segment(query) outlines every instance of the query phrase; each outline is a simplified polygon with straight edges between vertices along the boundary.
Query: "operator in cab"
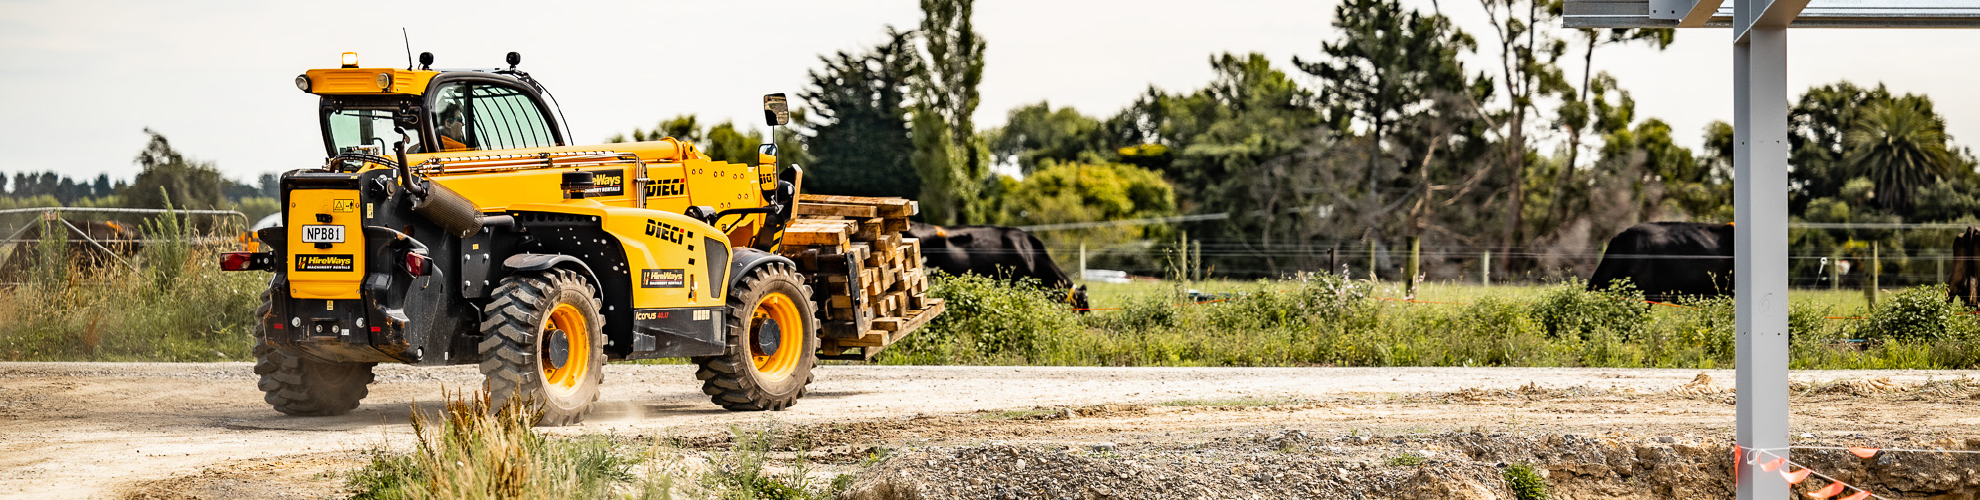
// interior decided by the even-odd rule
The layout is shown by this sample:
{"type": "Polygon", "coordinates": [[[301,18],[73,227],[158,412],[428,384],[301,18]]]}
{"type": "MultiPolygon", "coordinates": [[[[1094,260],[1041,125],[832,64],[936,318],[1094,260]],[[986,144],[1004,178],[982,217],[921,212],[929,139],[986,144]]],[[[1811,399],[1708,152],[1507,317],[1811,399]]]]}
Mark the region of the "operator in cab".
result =
{"type": "Polygon", "coordinates": [[[440,113],[439,128],[439,137],[441,145],[441,151],[445,152],[473,150],[466,143],[466,134],[463,113],[460,104],[454,103],[446,106],[440,113]]]}

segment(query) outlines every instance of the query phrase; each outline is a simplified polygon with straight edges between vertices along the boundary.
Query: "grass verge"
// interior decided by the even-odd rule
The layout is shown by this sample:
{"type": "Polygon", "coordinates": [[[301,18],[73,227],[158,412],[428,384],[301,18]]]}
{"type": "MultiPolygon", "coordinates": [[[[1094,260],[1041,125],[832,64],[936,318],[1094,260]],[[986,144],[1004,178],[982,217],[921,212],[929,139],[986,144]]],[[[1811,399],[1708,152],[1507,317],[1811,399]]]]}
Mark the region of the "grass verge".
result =
{"type": "MultiPolygon", "coordinates": [[[[993,364],[1136,366],[1476,366],[1726,368],[1734,363],[1733,300],[1727,297],[1686,300],[1676,304],[1651,304],[1630,287],[1591,291],[1578,281],[1535,287],[1510,287],[1504,295],[1473,289],[1453,300],[1398,301],[1377,291],[1380,284],[1324,276],[1240,284],[1216,283],[1209,294],[1218,301],[1197,303],[1181,284],[1109,291],[1114,307],[1085,314],[1071,312],[1039,290],[972,276],[936,277],[930,294],[946,298],[950,311],[883,353],[878,361],[891,364],[993,364]]],[[[1791,364],[1795,369],[1963,369],[1980,366],[1980,315],[1965,314],[1945,299],[1944,287],[1922,286],[1900,290],[1871,308],[1850,309],[1828,296],[1790,303],[1791,364]]]]}
{"type": "Polygon", "coordinates": [[[635,474],[635,470],[646,458],[609,436],[549,437],[533,429],[537,416],[520,404],[491,409],[487,395],[477,393],[457,399],[450,397],[437,420],[415,410],[412,425],[416,437],[411,450],[400,452],[387,448],[373,451],[365,466],[351,474],[346,484],[358,493],[354,498],[372,500],[421,499],[649,499],[670,498],[671,477],[663,474],[635,474]]]}

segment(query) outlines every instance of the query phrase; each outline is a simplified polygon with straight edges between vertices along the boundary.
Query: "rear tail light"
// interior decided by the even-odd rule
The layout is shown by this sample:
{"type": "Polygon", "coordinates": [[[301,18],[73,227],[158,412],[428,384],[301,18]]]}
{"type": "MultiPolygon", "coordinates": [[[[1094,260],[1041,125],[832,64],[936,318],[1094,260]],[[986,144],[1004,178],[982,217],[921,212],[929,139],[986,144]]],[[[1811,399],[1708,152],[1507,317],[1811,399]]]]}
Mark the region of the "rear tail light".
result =
{"type": "Polygon", "coordinates": [[[428,275],[431,269],[431,260],[428,256],[414,252],[407,252],[405,255],[405,263],[407,272],[413,276],[424,276],[428,275]]]}
{"type": "Polygon", "coordinates": [[[250,252],[230,252],[221,254],[221,266],[224,271],[244,271],[253,269],[254,257],[254,253],[250,252]]]}

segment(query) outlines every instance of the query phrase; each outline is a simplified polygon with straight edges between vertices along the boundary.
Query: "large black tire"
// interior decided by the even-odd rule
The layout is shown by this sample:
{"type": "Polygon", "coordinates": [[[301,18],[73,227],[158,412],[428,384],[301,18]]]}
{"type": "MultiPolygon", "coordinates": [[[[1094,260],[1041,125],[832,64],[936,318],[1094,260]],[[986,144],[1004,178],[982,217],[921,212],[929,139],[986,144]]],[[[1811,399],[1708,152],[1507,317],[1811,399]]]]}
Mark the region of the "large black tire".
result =
{"type": "Polygon", "coordinates": [[[538,425],[555,426],[574,424],[582,420],[598,397],[605,361],[601,301],[594,285],[574,271],[554,269],[513,275],[504,278],[494,291],[492,301],[484,308],[483,339],[478,347],[483,360],[479,367],[485,377],[485,387],[496,409],[518,397],[542,412],[538,425]]]}
{"type": "Polygon", "coordinates": [[[693,358],[699,367],[696,377],[704,382],[704,391],[716,404],[733,411],[784,410],[805,394],[816,362],[818,320],[810,289],[791,265],[772,262],[756,269],[729,292],[727,324],[727,351],[724,355],[693,358]]]}
{"type": "Polygon", "coordinates": [[[271,319],[273,294],[270,288],[261,293],[261,304],[256,311],[257,324],[254,330],[253,352],[256,356],[255,372],[261,376],[257,386],[265,393],[264,400],[282,414],[297,416],[324,416],[343,415],[355,408],[368,393],[368,386],[374,379],[372,370],[376,363],[336,363],[320,361],[270,345],[266,340],[268,325],[271,319]]]}

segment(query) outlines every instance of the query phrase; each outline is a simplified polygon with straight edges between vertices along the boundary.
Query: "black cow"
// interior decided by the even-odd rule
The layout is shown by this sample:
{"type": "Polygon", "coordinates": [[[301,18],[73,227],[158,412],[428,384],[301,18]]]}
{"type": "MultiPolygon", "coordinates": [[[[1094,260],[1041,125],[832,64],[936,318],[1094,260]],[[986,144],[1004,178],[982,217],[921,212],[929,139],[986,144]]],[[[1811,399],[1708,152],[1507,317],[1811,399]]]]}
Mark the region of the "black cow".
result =
{"type": "Polygon", "coordinates": [[[907,235],[920,239],[924,265],[953,275],[972,274],[1015,282],[1025,279],[1035,280],[1047,289],[1056,290],[1068,304],[1082,311],[1090,307],[1084,286],[1075,285],[1072,279],[1054,263],[1041,241],[1026,231],[1014,228],[997,226],[937,226],[913,222],[907,235]]]}
{"type": "Polygon", "coordinates": [[[1970,226],[1954,239],[1952,252],[1953,262],[1948,290],[1949,298],[1961,300],[1968,310],[1980,307],[1980,230],[1970,226]]]}
{"type": "Polygon", "coordinates": [[[1676,222],[1652,222],[1634,225],[1611,240],[1601,262],[1587,283],[1589,290],[1602,290],[1625,278],[1651,300],[1668,301],[1680,296],[1715,296],[1733,293],[1734,247],[1734,226],[1729,224],[1676,222]]]}

